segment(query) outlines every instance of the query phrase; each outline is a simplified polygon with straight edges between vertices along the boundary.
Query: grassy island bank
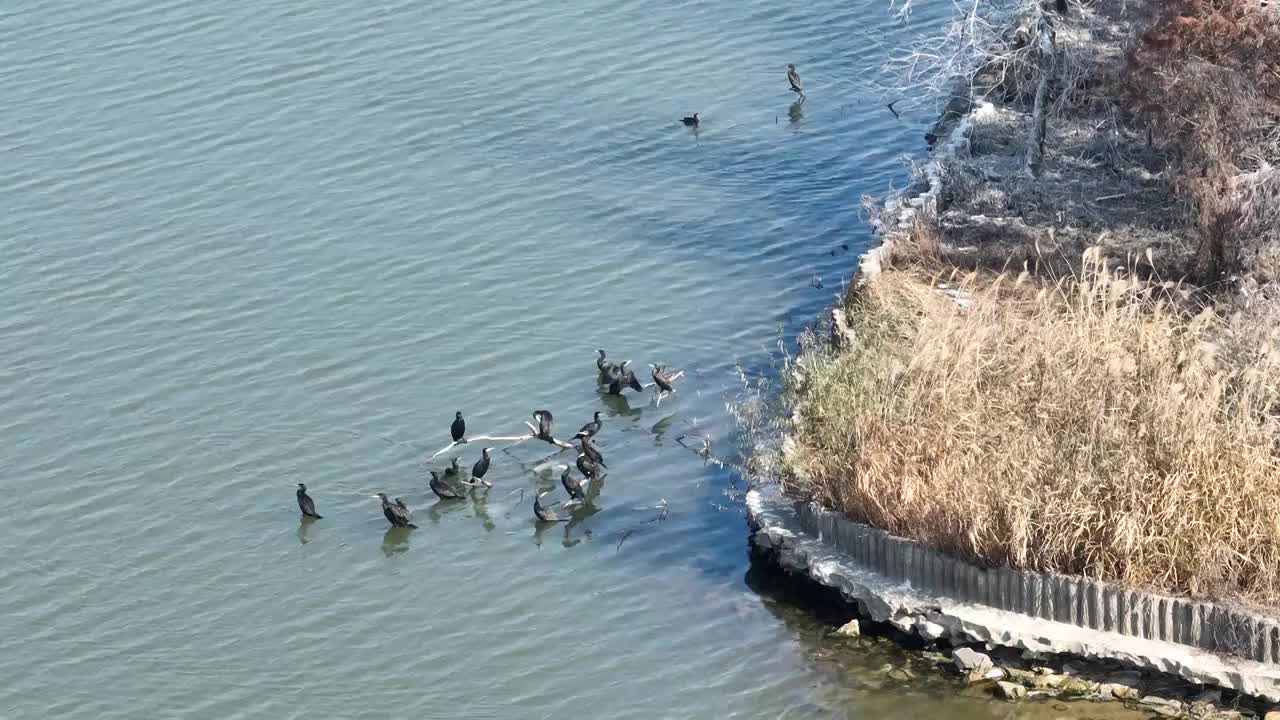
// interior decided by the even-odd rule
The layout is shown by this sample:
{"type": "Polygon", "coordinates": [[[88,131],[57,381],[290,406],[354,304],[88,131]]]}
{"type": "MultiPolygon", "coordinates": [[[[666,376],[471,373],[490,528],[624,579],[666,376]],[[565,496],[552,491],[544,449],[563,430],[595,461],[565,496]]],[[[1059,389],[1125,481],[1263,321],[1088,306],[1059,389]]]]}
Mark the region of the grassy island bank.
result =
{"type": "Polygon", "coordinates": [[[910,193],[924,200],[908,213],[902,201],[879,216],[886,244],[879,266],[846,294],[836,342],[809,347],[797,362],[792,391],[797,413],[787,490],[816,498],[854,519],[982,565],[1076,574],[1151,590],[1280,608],[1280,8],[1263,0],[1071,1],[1064,14],[1036,4],[1017,9],[964,74],[966,81],[932,135],[941,142],[959,126],[966,139],[937,153],[910,193]]]}

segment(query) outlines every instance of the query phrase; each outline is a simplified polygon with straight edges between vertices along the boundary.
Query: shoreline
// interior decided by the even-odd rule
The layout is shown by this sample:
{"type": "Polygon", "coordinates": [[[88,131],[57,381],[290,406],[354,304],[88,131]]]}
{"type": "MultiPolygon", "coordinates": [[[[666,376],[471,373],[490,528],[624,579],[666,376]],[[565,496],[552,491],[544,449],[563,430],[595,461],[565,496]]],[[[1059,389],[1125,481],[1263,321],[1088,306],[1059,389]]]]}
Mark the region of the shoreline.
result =
{"type": "MultiPolygon", "coordinates": [[[[839,590],[857,617],[888,625],[928,645],[951,646],[958,670],[972,682],[990,684],[991,693],[1008,700],[1046,696],[1119,700],[1160,715],[1206,717],[1272,716],[1264,703],[1280,703],[1280,616],[1246,612],[1208,602],[1149,594],[1140,588],[1070,576],[1020,572],[1003,565],[984,571],[958,558],[853,521],[836,512],[765,487],[751,491],[747,503],[753,556],[808,581],[839,590]],[[987,651],[1006,649],[1021,653],[998,666],[987,657],[972,658],[974,644],[987,651]],[[1173,684],[1172,697],[1144,694],[1142,689],[1173,684]],[[1034,664],[1051,658],[1072,672],[1055,672],[1034,664]],[[1032,602],[1028,588],[1033,581],[1045,603],[1032,602]],[[1228,710],[1216,688],[1227,690],[1228,710]]],[[[961,156],[972,167],[975,141],[991,145],[991,127],[1021,126],[1030,113],[976,96],[959,115],[951,102],[928,135],[934,142],[916,193],[891,196],[873,223],[883,242],[862,255],[849,294],[854,295],[893,265],[898,244],[924,216],[947,217],[938,230],[972,267],[980,269],[993,255],[1032,264],[1039,258],[1016,252],[1028,239],[1038,256],[1045,234],[1058,250],[1069,245],[1044,218],[1020,223],[1014,245],[985,247],[983,241],[1013,224],[978,213],[956,213],[947,180],[955,181],[953,164],[961,156]],[[975,140],[975,127],[985,136],[975,140]]],[[[1187,245],[1173,232],[1144,234],[1148,261],[1154,255],[1169,268],[1189,267],[1187,245]]],[[[831,310],[830,346],[838,352],[857,347],[860,337],[848,305],[831,310]]],[[[794,397],[792,426],[783,441],[784,467],[797,451],[797,437],[804,437],[804,400],[794,397]]],[[[981,178],[970,194],[1004,194],[1007,189],[981,178]]],[[[1140,193],[1149,198],[1171,183],[1142,178],[1140,193]]],[[[1094,205],[1123,196],[1104,189],[1094,205]]],[[[1053,197],[1043,203],[1053,211],[1053,197]]]]}
{"type": "Polygon", "coordinates": [[[1280,666],[1223,656],[1161,639],[1161,634],[1182,626],[1173,617],[1173,605],[1149,602],[1145,593],[1111,594],[1103,601],[1101,585],[1081,578],[1029,578],[1004,568],[985,571],[905,540],[854,522],[804,501],[789,499],[774,486],[748,492],[747,513],[753,559],[781,569],[799,581],[837,590],[855,618],[836,634],[857,634],[860,621],[892,627],[902,643],[909,639],[936,650],[944,650],[968,684],[989,686],[990,693],[1007,700],[1048,697],[1122,701],[1141,708],[1159,708],[1168,716],[1191,716],[1196,703],[1227,719],[1221,691],[1229,691],[1228,704],[1260,716],[1266,711],[1256,700],[1280,704],[1280,666]],[[998,609],[998,605],[1033,606],[1066,621],[1049,620],[1014,610],[998,609]],[[1096,601],[1076,585],[1093,585],[1099,593],[1096,601]],[[1117,625],[1131,621],[1135,634],[1121,635],[1117,625]],[[1107,629],[1089,628],[1092,615],[1095,623],[1107,629]],[[1009,687],[1009,682],[1023,687],[1024,693],[1009,687]],[[1026,595],[1034,586],[1037,596],[1026,595]]]}

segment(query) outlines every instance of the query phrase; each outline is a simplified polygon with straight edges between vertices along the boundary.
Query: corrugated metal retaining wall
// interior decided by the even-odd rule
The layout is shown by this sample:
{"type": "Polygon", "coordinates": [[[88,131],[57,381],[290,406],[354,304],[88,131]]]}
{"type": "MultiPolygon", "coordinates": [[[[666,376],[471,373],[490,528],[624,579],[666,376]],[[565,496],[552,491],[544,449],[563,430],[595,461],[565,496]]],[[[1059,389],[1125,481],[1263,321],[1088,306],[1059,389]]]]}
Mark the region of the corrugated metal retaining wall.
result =
{"type": "Polygon", "coordinates": [[[850,554],[861,564],[885,576],[944,597],[1077,626],[1155,640],[1171,642],[1267,663],[1280,664],[1280,621],[1215,604],[1132,591],[1080,577],[1015,571],[1007,568],[983,569],[906,539],[895,537],[808,502],[797,502],[797,513],[806,531],[850,554]]]}

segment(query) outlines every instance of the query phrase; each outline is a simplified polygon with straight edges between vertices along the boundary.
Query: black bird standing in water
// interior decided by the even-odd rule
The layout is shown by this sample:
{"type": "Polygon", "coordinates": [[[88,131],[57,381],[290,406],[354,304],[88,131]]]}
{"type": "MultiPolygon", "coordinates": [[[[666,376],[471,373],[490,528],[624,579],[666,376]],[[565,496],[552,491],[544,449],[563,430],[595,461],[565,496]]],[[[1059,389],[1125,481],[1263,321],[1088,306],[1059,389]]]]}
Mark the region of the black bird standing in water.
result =
{"type": "MultiPolygon", "coordinates": [[[[635,373],[628,368],[623,368],[623,380],[626,385],[637,392],[643,392],[644,388],[636,376],[635,373]]],[[[628,364],[630,361],[626,361],[628,364]]]]}
{"type": "Polygon", "coordinates": [[[536,434],[539,439],[547,440],[552,438],[552,430],[554,418],[551,412],[546,410],[537,410],[532,414],[537,423],[536,434]]]}
{"type": "Polygon", "coordinates": [[[597,349],[598,356],[596,362],[599,373],[598,378],[598,383],[606,385],[610,384],[621,375],[619,366],[606,360],[606,355],[603,349],[597,349]]]}
{"type": "Polygon", "coordinates": [[[593,463],[601,466],[607,469],[607,465],[603,462],[603,456],[597,445],[596,447],[589,437],[580,437],[581,447],[581,453],[587,456],[593,463]]]}
{"type": "Polygon", "coordinates": [[[639,381],[632,370],[627,367],[630,362],[628,359],[618,366],[620,372],[619,376],[610,383],[608,390],[609,394],[616,395],[621,395],[623,389],[629,388],[638,392],[643,392],[644,387],[639,381]]]}
{"type": "Polygon", "coordinates": [[[541,503],[542,498],[550,493],[549,490],[535,496],[533,507],[535,516],[539,522],[549,523],[562,522],[567,521],[567,518],[560,518],[552,508],[545,506],[541,503]]]}
{"type": "Polygon", "coordinates": [[[471,479],[472,483],[479,482],[488,487],[492,486],[490,482],[483,479],[488,470],[490,465],[490,453],[493,448],[482,448],[482,458],[474,463],[471,473],[471,479]]]}
{"type": "Polygon", "coordinates": [[[692,127],[698,127],[700,123],[699,113],[695,112],[692,116],[683,117],[681,121],[685,126],[692,127]]]}
{"type": "Polygon", "coordinates": [[[322,516],[317,513],[312,498],[307,495],[305,483],[297,483],[298,490],[296,494],[299,507],[303,516],[315,519],[322,519],[322,516]]]}
{"type": "Polygon", "coordinates": [[[599,410],[593,414],[593,420],[581,427],[574,437],[575,439],[582,438],[590,438],[595,436],[601,428],[602,424],[599,410]]]}
{"type": "Polygon", "coordinates": [[[400,498],[396,498],[394,503],[389,500],[388,496],[384,493],[380,493],[373,497],[381,499],[383,514],[394,527],[413,528],[417,528],[417,526],[411,523],[411,514],[405,504],[400,498]]]}
{"type": "Polygon", "coordinates": [[[460,474],[460,459],[456,457],[451,460],[451,464],[444,472],[444,477],[447,479],[456,479],[460,474]]]}
{"type": "Polygon", "coordinates": [[[803,84],[797,72],[794,64],[787,64],[787,78],[792,91],[798,95],[802,100],[805,96],[803,88],[803,84]]]}
{"type": "Polygon", "coordinates": [[[599,476],[599,468],[585,453],[580,453],[577,458],[576,465],[579,471],[588,479],[597,479],[599,476]]]}
{"type": "Polygon", "coordinates": [[[668,372],[665,365],[657,365],[651,364],[651,376],[658,391],[657,404],[660,405],[661,400],[668,395],[675,393],[673,382],[683,374],[683,371],[675,373],[668,372]]]}
{"type": "Polygon", "coordinates": [[[451,435],[453,443],[465,443],[464,434],[465,436],[465,422],[461,410],[455,413],[455,419],[451,425],[451,435]]]}
{"type": "Polygon", "coordinates": [[[430,488],[436,496],[442,500],[451,500],[460,499],[464,496],[457,491],[442,479],[437,471],[431,470],[430,488]]]}
{"type": "Polygon", "coordinates": [[[586,497],[585,492],[580,481],[572,476],[572,467],[566,466],[562,473],[561,478],[562,485],[565,489],[571,500],[580,502],[585,501],[586,497]]]}

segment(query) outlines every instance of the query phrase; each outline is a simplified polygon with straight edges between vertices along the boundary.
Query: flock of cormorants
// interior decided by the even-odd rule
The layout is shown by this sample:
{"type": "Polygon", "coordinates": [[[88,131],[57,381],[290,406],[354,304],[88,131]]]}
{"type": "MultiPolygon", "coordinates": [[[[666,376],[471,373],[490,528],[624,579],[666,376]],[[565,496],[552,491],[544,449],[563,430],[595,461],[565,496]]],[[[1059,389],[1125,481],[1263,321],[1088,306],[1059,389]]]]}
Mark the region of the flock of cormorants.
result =
{"type": "MultiPolygon", "coordinates": [[[[798,104],[802,104],[806,97],[803,88],[803,84],[797,71],[794,64],[788,64],[786,76],[790,86],[791,91],[795,93],[798,97],[798,104]]],[[[695,112],[690,116],[681,117],[681,122],[686,126],[695,128],[699,127],[701,122],[699,113],[695,112]]]]}
{"type": "MultiPolygon", "coordinates": [[[[592,421],[585,424],[571,439],[579,441],[579,454],[575,464],[583,479],[573,478],[573,466],[564,465],[560,480],[569,498],[564,509],[586,502],[586,483],[600,480],[602,469],[607,469],[602,453],[592,440],[602,427],[599,411],[595,413],[592,421]]],[[[608,361],[605,350],[600,349],[596,361],[600,383],[612,395],[620,395],[627,389],[642,392],[649,387],[657,387],[656,405],[675,392],[673,383],[684,373],[669,371],[665,365],[650,364],[652,383],[642,384],[629,366],[630,360],[617,364],[608,361]]],[[[472,467],[468,481],[461,479],[460,461],[456,456],[444,471],[431,470],[430,490],[442,501],[463,499],[469,490],[479,486],[488,488],[493,485],[484,478],[490,467],[492,447],[485,447],[472,467]]],[[[542,440],[563,449],[575,449],[573,445],[557,439],[552,435],[553,416],[548,410],[535,410],[532,415],[536,424],[525,421],[530,430],[530,435],[511,437],[474,437],[469,440],[492,440],[518,443],[531,439],[542,440]]],[[[415,528],[410,511],[402,500],[380,493],[372,497],[380,500],[384,515],[393,527],[415,528]]],[[[532,504],[537,522],[552,523],[569,520],[559,516],[552,505],[542,503],[548,491],[536,495],[532,504]]],[[[456,446],[468,442],[463,414],[458,410],[450,428],[452,443],[430,457],[428,461],[456,446]]],[[[321,519],[304,483],[298,483],[297,502],[304,518],[321,519]]],[[[794,64],[788,64],[786,76],[791,90],[802,104],[805,99],[803,84],[794,64]]],[[[699,112],[680,119],[685,126],[696,128],[701,124],[699,112]]]]}
{"type": "MultiPolygon", "coordinates": [[[[561,483],[570,499],[562,507],[568,509],[586,502],[589,483],[599,481],[607,467],[602,452],[593,440],[602,428],[601,413],[596,410],[591,421],[583,425],[570,439],[580,442],[578,447],[553,436],[553,414],[545,409],[532,412],[533,422],[525,421],[530,434],[510,437],[482,436],[467,438],[465,420],[461,411],[456,412],[450,428],[451,443],[427,458],[427,462],[458,445],[480,440],[503,441],[518,443],[533,439],[544,441],[561,449],[577,449],[579,453],[574,466],[562,465],[561,483]],[[582,478],[573,477],[575,466],[582,478]]],[[[642,384],[629,367],[630,360],[617,364],[608,361],[605,349],[596,350],[597,381],[610,395],[620,395],[628,389],[643,393],[649,387],[656,388],[656,404],[675,392],[674,383],[684,372],[670,372],[665,365],[650,364],[652,382],[642,384]]],[[[483,447],[480,458],[472,467],[468,478],[464,480],[459,458],[455,457],[444,471],[430,470],[429,488],[441,501],[460,500],[477,487],[493,487],[485,478],[490,468],[492,447],[483,447]]],[[[385,492],[372,496],[379,499],[384,516],[393,527],[416,528],[412,521],[412,513],[400,497],[391,498],[385,492]]],[[[551,491],[535,494],[533,505],[534,516],[539,523],[554,523],[570,520],[559,516],[554,508],[555,503],[544,504],[543,499],[551,491]]],[[[296,496],[303,518],[321,519],[305,485],[298,482],[296,496]]]]}

